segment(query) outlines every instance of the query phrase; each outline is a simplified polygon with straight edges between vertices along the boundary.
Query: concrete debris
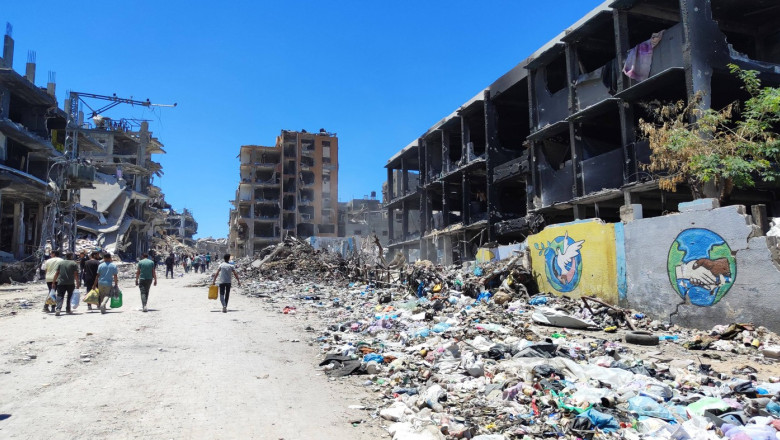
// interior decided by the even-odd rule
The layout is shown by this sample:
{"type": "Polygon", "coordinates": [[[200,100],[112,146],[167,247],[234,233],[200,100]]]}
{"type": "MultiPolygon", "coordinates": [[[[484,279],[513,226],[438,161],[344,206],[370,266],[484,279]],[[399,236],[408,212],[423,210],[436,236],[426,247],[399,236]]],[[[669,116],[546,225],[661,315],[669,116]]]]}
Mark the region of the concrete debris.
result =
{"type": "Polygon", "coordinates": [[[780,427],[780,383],[777,356],[780,337],[762,327],[738,322],[701,331],[649,320],[641,311],[621,309],[596,298],[578,299],[539,293],[522,254],[507,260],[443,267],[424,260],[392,270],[379,264],[362,264],[360,254],[347,259],[325,251],[314,250],[308,243],[292,238],[263,250],[257,259],[242,259],[236,263],[244,284],[243,294],[258,298],[316,334],[309,343],[319,346],[323,357],[321,371],[346,385],[365,386],[376,392],[376,402],[366,403],[386,425],[393,439],[510,439],[552,437],[591,438],[766,438],[780,427]]]}

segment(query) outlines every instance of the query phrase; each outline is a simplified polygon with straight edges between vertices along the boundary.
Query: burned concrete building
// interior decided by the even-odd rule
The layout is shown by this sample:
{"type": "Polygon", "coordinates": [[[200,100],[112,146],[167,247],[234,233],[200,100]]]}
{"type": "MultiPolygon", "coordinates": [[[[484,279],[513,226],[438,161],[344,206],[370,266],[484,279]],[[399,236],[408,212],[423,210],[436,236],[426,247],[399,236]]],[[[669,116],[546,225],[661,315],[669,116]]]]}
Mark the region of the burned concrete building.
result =
{"type": "MultiPolygon", "coordinates": [[[[644,170],[651,154],[648,142],[637,135],[639,119],[649,119],[644,103],[654,100],[664,101],[691,100],[701,95],[700,108],[718,109],[746,97],[737,78],[728,72],[731,62],[745,69],[758,71],[765,85],[780,84],[780,34],[775,24],[780,16],[780,4],[771,0],[612,0],[606,1],[395,154],[387,163],[388,176],[391,248],[447,263],[459,258],[472,259],[478,246],[519,241],[546,225],[594,217],[609,221],[657,216],[676,210],[678,203],[692,200],[689,191],[662,192],[655,177],[644,170]],[[419,218],[420,234],[409,232],[409,218],[419,218]],[[410,189],[410,176],[419,176],[420,184],[416,190],[410,189]],[[393,220],[400,210],[403,227],[398,231],[393,220]]],[[[771,215],[780,215],[776,188],[763,186],[750,191],[733,191],[729,203],[766,204],[771,215]]]]}
{"type": "Polygon", "coordinates": [[[321,130],[317,133],[282,130],[273,147],[253,145],[245,145],[240,148],[240,180],[229,219],[229,252],[239,256],[251,255],[268,245],[277,243],[289,234],[302,238],[313,237],[336,237],[338,218],[338,141],[336,134],[321,130]]]}

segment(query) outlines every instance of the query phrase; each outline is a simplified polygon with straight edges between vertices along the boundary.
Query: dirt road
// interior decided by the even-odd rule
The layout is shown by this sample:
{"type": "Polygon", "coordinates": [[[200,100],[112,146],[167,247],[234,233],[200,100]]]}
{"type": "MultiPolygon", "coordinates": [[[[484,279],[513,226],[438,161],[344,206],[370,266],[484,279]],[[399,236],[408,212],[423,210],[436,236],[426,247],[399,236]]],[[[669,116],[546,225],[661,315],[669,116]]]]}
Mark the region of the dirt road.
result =
{"type": "Polygon", "coordinates": [[[205,289],[185,286],[203,275],[190,275],[172,280],[163,279],[151,290],[148,313],[141,313],[138,290],[129,279],[119,282],[125,296],[125,306],[105,315],[88,311],[83,303],[73,315],[54,316],[41,313],[41,288],[24,290],[0,289],[0,304],[15,305],[27,298],[35,301],[30,308],[0,317],[0,439],[110,438],[185,439],[387,439],[387,434],[375,423],[352,424],[358,420],[370,421],[369,412],[348,407],[361,404],[362,389],[331,381],[316,368],[316,346],[308,345],[311,335],[285,315],[264,310],[261,301],[233,294],[228,313],[222,313],[219,301],[208,301],[205,289]]]}

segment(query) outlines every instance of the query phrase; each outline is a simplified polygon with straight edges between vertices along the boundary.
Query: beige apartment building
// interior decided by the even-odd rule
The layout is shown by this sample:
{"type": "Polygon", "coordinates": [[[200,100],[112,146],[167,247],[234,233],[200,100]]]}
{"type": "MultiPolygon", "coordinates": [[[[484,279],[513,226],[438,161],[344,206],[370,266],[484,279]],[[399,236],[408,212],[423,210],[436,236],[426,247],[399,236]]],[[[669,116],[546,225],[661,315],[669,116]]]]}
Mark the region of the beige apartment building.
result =
{"type": "Polygon", "coordinates": [[[337,237],[338,177],[338,139],[336,134],[321,130],[317,133],[282,130],[274,146],[245,145],[240,148],[240,181],[230,214],[229,251],[238,256],[252,255],[266,246],[279,242],[288,235],[304,238],[313,236],[324,237],[337,237]]]}

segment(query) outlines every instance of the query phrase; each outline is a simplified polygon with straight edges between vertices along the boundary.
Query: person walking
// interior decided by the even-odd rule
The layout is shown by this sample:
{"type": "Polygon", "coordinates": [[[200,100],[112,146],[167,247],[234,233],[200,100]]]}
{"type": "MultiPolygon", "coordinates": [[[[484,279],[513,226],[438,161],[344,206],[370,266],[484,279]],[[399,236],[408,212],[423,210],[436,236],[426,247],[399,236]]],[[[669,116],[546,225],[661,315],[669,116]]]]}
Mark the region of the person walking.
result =
{"type": "Polygon", "coordinates": [[[98,276],[93,287],[98,289],[99,293],[99,306],[102,314],[106,314],[106,306],[111,297],[112,291],[112,281],[113,283],[113,288],[118,289],[118,268],[112,261],[112,257],[110,253],[106,252],[104,255],[103,261],[98,267],[98,276]]]}
{"type": "Polygon", "coordinates": [[[185,273],[189,273],[191,261],[189,255],[185,255],[182,261],[183,261],[183,266],[185,273]]]}
{"type": "Polygon", "coordinates": [[[201,263],[201,259],[199,255],[197,253],[194,257],[192,264],[192,265],[194,269],[194,273],[196,273],[197,274],[201,263]]]}
{"type": "Polygon", "coordinates": [[[205,256],[206,265],[206,270],[210,270],[211,256],[210,252],[207,252],[205,256]]]}
{"type": "MultiPolygon", "coordinates": [[[[91,289],[95,282],[97,278],[97,272],[98,268],[101,263],[100,253],[97,251],[93,251],[90,255],[91,259],[86,262],[83,271],[84,285],[86,289],[91,289]]],[[[87,310],[89,311],[93,310],[92,308],[92,304],[87,304],[87,310]]]]}
{"type": "Polygon", "coordinates": [[[229,263],[231,255],[226,253],[224,256],[224,262],[219,265],[213,277],[212,286],[218,282],[220,300],[223,307],[223,313],[227,313],[227,308],[231,286],[231,273],[236,279],[240,287],[242,285],[234,266],[229,263]]]}
{"type": "MultiPolygon", "coordinates": [[[[53,283],[54,279],[59,263],[64,260],[60,257],[60,252],[56,250],[52,250],[50,254],[50,258],[46,260],[44,265],[46,274],[45,279],[47,287],[47,298],[50,291],[53,287],[53,283]]],[[[48,305],[44,302],[43,313],[55,312],[55,306],[51,306],[51,310],[48,305]]]]}
{"type": "Polygon", "coordinates": [[[57,295],[55,316],[60,316],[63,300],[67,292],[66,314],[72,314],[71,305],[71,299],[75,288],[80,288],[79,266],[79,262],[74,259],[74,253],[68,253],[65,260],[60,261],[54,276],[52,284],[57,290],[57,295]]]}
{"type": "Polygon", "coordinates": [[[80,274],[82,284],[84,284],[84,280],[85,266],[86,262],[89,261],[89,256],[86,250],[82,249],[80,252],[78,257],[80,274]]]}
{"type": "Polygon", "coordinates": [[[142,254],[143,259],[137,263],[137,267],[135,285],[139,286],[141,297],[143,312],[147,312],[147,304],[150,288],[152,284],[157,285],[156,268],[156,263],[150,259],[147,253],[142,254]]]}
{"type": "Polygon", "coordinates": [[[173,254],[173,253],[169,254],[165,261],[166,271],[165,276],[167,280],[168,274],[169,272],[173,280],[174,276],[174,272],[173,271],[175,262],[175,258],[173,254]]]}

